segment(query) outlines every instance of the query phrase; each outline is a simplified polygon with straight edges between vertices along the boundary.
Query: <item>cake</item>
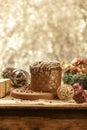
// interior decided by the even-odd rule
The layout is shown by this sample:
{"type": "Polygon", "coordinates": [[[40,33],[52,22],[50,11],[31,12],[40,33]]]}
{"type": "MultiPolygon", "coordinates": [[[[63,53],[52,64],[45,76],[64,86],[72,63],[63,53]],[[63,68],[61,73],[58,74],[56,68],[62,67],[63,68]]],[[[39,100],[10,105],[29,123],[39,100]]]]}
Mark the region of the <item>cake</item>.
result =
{"type": "Polygon", "coordinates": [[[56,91],[61,84],[62,68],[61,70],[60,63],[58,62],[51,62],[39,61],[41,62],[36,62],[30,66],[31,79],[30,88],[31,90],[41,92],[52,92],[56,93],[56,91]]]}

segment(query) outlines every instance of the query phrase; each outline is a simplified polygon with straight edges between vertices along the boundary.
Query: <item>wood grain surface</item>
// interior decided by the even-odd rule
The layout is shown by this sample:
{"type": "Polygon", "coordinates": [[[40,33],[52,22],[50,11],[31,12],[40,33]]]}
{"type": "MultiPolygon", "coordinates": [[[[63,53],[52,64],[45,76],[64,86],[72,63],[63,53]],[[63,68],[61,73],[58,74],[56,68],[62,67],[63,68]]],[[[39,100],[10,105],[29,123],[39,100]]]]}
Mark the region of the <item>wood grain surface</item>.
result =
{"type": "Polygon", "coordinates": [[[87,110],[72,110],[68,109],[62,110],[61,109],[57,110],[51,109],[52,110],[46,109],[15,109],[4,109],[4,112],[2,108],[0,111],[1,114],[0,119],[0,130],[87,130],[87,110]]]}
{"type": "Polygon", "coordinates": [[[0,130],[87,130],[87,120],[85,119],[80,119],[78,122],[78,119],[70,119],[72,120],[67,119],[63,120],[65,119],[54,119],[41,117],[35,118],[37,117],[30,117],[32,118],[26,117],[27,118],[21,117],[22,118],[16,117],[2,117],[4,118],[0,118],[0,130]]]}
{"type": "Polygon", "coordinates": [[[27,101],[15,100],[15,99],[11,101],[11,103],[9,103],[9,100],[6,100],[2,99],[1,101],[0,99],[0,130],[87,130],[87,105],[86,103],[82,104],[76,104],[75,102],[53,101],[54,100],[50,101],[41,100],[37,101],[27,101]]]}
{"type": "Polygon", "coordinates": [[[13,109],[17,108],[15,109],[21,109],[19,108],[24,109],[24,108],[31,109],[44,109],[42,108],[47,109],[87,109],[87,103],[81,103],[79,104],[77,103],[73,100],[66,101],[57,99],[58,100],[48,100],[44,99],[34,100],[26,100],[16,99],[12,97],[8,96],[7,97],[0,99],[0,109],[4,108],[11,109],[9,108],[13,109]]]}

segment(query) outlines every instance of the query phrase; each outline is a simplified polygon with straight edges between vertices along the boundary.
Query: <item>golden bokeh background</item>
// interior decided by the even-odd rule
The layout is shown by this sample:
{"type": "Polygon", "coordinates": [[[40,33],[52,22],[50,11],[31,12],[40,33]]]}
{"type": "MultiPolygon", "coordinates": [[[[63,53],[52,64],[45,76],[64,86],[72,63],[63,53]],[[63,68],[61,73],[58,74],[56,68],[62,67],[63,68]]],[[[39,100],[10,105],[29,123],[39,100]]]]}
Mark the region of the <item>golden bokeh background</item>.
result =
{"type": "Polygon", "coordinates": [[[29,69],[29,64],[38,60],[51,60],[70,61],[76,57],[82,57],[87,58],[87,5],[87,0],[0,0],[0,70],[2,70],[2,68],[10,66],[15,67],[21,68],[27,70],[29,69]]]}

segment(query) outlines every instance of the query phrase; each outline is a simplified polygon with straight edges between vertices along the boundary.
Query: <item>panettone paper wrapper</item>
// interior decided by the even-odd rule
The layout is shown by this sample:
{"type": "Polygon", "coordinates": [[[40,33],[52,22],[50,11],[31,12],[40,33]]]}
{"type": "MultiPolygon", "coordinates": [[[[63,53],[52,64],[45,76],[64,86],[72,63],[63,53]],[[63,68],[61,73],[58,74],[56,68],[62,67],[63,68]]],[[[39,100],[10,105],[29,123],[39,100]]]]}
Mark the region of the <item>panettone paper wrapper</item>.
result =
{"type": "Polygon", "coordinates": [[[0,98],[5,97],[10,91],[10,86],[11,82],[10,79],[0,79],[0,98]]]}
{"type": "Polygon", "coordinates": [[[51,72],[47,71],[45,72],[43,71],[42,73],[32,74],[31,77],[31,82],[30,86],[31,90],[35,91],[50,92],[55,92],[56,94],[56,91],[61,84],[61,81],[62,71],[56,70],[52,70],[51,72]]]}

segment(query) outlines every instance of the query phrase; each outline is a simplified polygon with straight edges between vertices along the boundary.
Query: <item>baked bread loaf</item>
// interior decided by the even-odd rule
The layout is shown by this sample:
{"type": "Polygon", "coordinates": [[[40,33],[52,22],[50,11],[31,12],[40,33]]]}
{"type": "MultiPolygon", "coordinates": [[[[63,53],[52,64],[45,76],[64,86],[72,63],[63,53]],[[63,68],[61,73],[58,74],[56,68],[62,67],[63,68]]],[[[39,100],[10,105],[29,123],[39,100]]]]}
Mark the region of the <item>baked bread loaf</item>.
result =
{"type": "Polygon", "coordinates": [[[61,70],[60,63],[58,62],[51,62],[39,61],[41,62],[37,62],[30,66],[31,79],[30,88],[30,89],[34,91],[45,92],[56,92],[57,89],[61,84],[62,68],[61,70]]]}

